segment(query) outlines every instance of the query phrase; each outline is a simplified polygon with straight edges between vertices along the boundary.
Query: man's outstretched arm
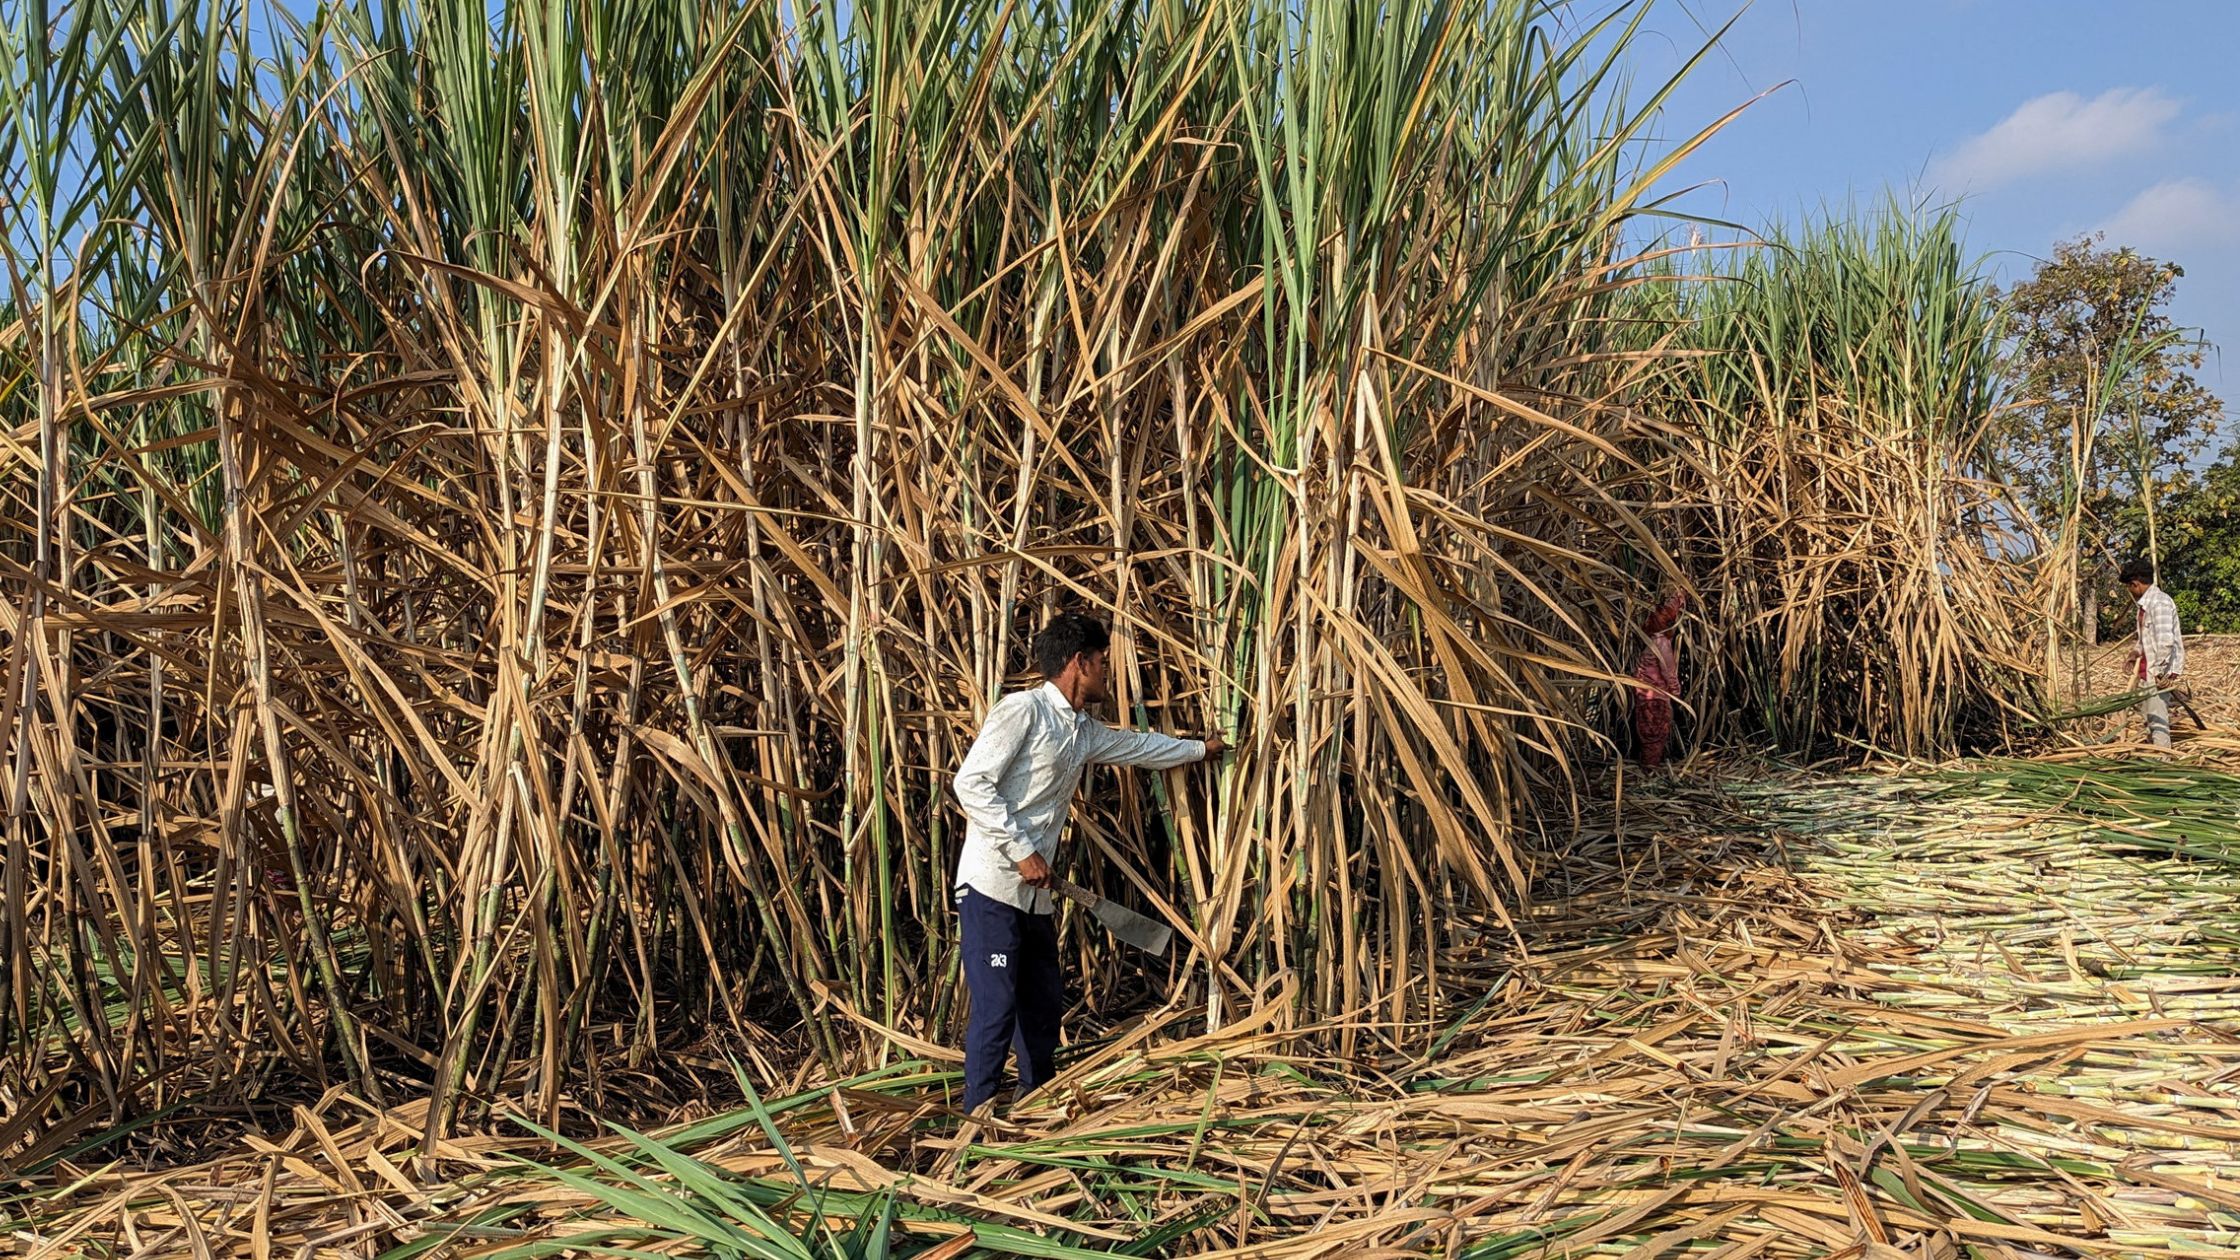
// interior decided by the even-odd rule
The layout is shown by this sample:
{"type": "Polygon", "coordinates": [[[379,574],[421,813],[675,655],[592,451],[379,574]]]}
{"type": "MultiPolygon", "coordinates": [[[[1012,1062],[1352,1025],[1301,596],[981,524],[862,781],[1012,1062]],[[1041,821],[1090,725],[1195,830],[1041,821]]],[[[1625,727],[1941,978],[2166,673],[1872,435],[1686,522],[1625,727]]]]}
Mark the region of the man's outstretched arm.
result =
{"type": "Polygon", "coordinates": [[[1150,769],[1166,769],[1201,761],[1225,751],[1227,744],[1218,735],[1200,739],[1177,738],[1152,732],[1121,730],[1100,724],[1096,726],[1089,759],[1094,762],[1150,769]]]}

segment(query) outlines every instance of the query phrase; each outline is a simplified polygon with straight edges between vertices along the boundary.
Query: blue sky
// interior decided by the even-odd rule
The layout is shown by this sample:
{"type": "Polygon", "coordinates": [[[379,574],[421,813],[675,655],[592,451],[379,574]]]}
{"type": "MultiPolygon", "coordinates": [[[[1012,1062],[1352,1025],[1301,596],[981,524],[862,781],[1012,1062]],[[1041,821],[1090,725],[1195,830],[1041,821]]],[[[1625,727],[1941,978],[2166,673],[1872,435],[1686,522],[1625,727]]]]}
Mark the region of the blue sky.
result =
{"type": "Polygon", "coordinates": [[[2024,275],[2057,241],[2093,230],[2185,267],[2172,313],[2216,345],[2202,375],[2233,411],[2240,403],[2240,0],[1755,0],[1656,0],[1633,72],[1638,91],[1659,83],[1738,10],[1741,19],[1670,105],[1668,132],[1686,135],[1758,93],[1789,83],[1754,105],[1686,163],[1680,183],[1715,181],[1681,203],[1694,212],[1755,225],[1852,200],[1871,206],[1890,188],[1910,200],[1960,200],[1971,243],[2007,279],[2024,275]]]}

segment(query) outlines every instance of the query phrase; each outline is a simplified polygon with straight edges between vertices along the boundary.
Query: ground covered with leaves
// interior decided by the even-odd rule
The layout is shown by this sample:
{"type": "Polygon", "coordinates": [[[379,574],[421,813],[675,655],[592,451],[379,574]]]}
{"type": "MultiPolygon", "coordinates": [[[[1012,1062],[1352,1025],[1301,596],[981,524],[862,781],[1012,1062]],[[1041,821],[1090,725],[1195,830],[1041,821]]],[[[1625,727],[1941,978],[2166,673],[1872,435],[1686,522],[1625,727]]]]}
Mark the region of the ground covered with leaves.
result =
{"type": "Polygon", "coordinates": [[[997,1123],[969,1124],[951,1111],[956,1065],[935,1047],[855,1079],[805,1089],[649,1136],[624,1132],[581,1146],[527,1130],[446,1144],[441,1185],[414,1176],[418,1110],[370,1111],[339,1095],[216,1163],[155,1171],[64,1161],[0,1204],[13,1247],[32,1256],[496,1256],[638,1254],[760,1257],[1028,1255],[1455,1256],[1977,1257],[2234,1255],[2240,1242],[2240,777],[2219,768],[2215,740],[2195,740],[2189,761],[2059,758],[1846,778],[1775,774],[1632,786],[1626,804],[1587,821],[1516,936],[1488,923],[1477,950],[1440,961],[1455,999],[1428,1033],[1339,1061],[1248,1020],[1208,1034],[1200,1010],[1162,1009],[1080,1048],[1059,1083],[997,1123]]]}

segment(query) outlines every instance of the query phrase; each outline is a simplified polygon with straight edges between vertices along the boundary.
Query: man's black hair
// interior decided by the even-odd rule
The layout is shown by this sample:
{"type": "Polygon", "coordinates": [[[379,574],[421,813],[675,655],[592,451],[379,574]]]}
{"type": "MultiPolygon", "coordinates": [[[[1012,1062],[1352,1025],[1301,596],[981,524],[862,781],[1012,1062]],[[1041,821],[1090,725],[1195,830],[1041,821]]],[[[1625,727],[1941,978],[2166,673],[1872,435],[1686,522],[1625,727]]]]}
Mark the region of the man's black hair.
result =
{"type": "Polygon", "coordinates": [[[2155,582],[2155,570],[2152,563],[2145,559],[2133,559],[2125,564],[2121,570],[2120,578],[2123,583],[2139,582],[2151,585],[2155,582]]]}
{"type": "Polygon", "coordinates": [[[1065,612],[1054,617],[1036,637],[1033,643],[1034,660],[1044,677],[1056,677],[1077,654],[1108,650],[1110,640],[1107,628],[1098,620],[1077,612],[1065,612]]]}

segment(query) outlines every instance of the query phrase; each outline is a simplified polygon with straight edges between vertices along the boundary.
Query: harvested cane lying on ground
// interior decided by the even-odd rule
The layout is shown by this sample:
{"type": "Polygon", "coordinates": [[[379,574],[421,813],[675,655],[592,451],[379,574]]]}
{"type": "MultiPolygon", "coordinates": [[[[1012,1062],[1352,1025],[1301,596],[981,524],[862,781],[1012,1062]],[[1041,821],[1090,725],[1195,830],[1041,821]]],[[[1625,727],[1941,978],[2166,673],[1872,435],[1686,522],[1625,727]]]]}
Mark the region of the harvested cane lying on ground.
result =
{"type": "Polygon", "coordinates": [[[2135,708],[2151,695],[2160,694],[2182,707],[2198,729],[2208,729],[2191,703],[2189,691],[2183,687],[2174,686],[2145,690],[2129,690],[2090,699],[2073,708],[2052,714],[2039,716],[2034,719],[2036,724],[2049,727],[2066,722],[2101,717],[2135,708]]]}
{"type": "Polygon", "coordinates": [[[2158,817],[2181,816],[2193,850],[2240,846],[2229,808],[2240,777],[2203,767],[2084,758],[1967,764],[1933,776],[1676,783],[1652,804],[1590,808],[1523,923],[1529,958],[1493,929],[1445,958],[1453,998],[1406,1041],[1336,1058],[1255,1013],[1201,1037],[1202,1010],[1178,1003],[1107,1030],[1000,1126],[961,1134],[951,1104],[959,1079],[950,1058],[898,1061],[836,1082],[754,1085],[739,1109],[642,1134],[604,1125],[567,1143],[529,1127],[444,1144],[444,1182],[416,1188],[404,1178],[425,1108],[364,1109],[330,1097],[219,1163],[179,1169],[57,1165],[43,1194],[0,1202],[0,1231],[35,1256],[199,1253],[226,1259],[342,1251],[503,1258],[613,1254],[821,1257],[1219,1255],[1234,1260],[1348,1260],[1370,1254],[1544,1260],[1587,1254],[1782,1260],[1846,1256],[2161,1258],[2240,1255],[2240,1123],[2240,908],[2227,867],[2136,843],[2158,817]]]}

